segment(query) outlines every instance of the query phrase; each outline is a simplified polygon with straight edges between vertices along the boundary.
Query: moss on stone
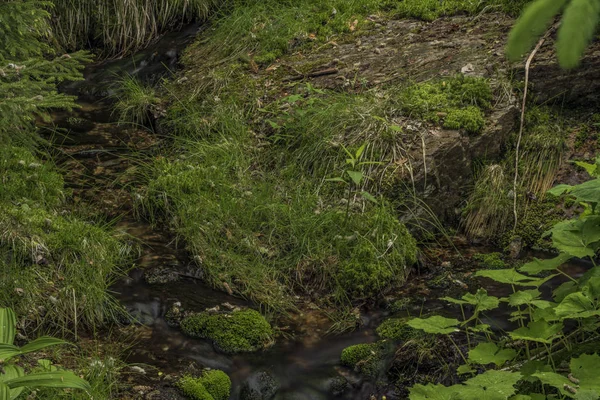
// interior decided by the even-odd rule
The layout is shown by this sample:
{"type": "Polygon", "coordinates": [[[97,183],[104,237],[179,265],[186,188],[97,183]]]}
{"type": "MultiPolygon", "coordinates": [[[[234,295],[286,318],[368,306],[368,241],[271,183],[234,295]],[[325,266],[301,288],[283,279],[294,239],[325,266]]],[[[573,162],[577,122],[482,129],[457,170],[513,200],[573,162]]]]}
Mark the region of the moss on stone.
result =
{"type": "Polygon", "coordinates": [[[448,129],[463,129],[470,133],[478,133],[483,129],[485,121],[484,112],[491,107],[492,93],[488,80],[459,75],[452,78],[435,82],[424,82],[409,86],[402,91],[400,100],[403,110],[409,114],[437,124],[441,124],[448,129]]]}
{"type": "Polygon", "coordinates": [[[502,254],[498,252],[493,252],[491,253],[478,253],[473,255],[473,259],[478,262],[481,267],[487,269],[500,269],[507,268],[507,264],[502,258],[502,254]]]}
{"type": "Polygon", "coordinates": [[[381,324],[377,327],[376,332],[381,338],[395,340],[405,340],[413,337],[416,331],[408,326],[406,323],[408,319],[406,318],[391,318],[386,320],[381,324]]]}
{"type": "Polygon", "coordinates": [[[273,331],[270,325],[262,315],[256,311],[248,309],[229,313],[210,314],[206,312],[195,314],[184,318],[181,324],[181,328],[186,335],[193,337],[203,338],[211,340],[217,349],[226,353],[247,352],[255,351],[263,348],[269,345],[273,340],[273,331]]]}
{"type": "Polygon", "coordinates": [[[216,400],[208,391],[202,383],[199,378],[195,378],[188,376],[184,376],[178,381],[177,385],[185,395],[189,398],[193,400],[216,400]]]}
{"type": "Polygon", "coordinates": [[[384,350],[383,342],[378,342],[374,343],[353,345],[346,348],[342,351],[341,358],[342,365],[349,367],[369,377],[375,377],[382,369],[384,350]]]}
{"type": "Polygon", "coordinates": [[[231,389],[231,381],[228,375],[224,372],[220,370],[208,370],[203,372],[202,376],[196,378],[189,376],[185,376],[180,379],[177,384],[184,394],[194,400],[226,400],[229,398],[231,389]]]}

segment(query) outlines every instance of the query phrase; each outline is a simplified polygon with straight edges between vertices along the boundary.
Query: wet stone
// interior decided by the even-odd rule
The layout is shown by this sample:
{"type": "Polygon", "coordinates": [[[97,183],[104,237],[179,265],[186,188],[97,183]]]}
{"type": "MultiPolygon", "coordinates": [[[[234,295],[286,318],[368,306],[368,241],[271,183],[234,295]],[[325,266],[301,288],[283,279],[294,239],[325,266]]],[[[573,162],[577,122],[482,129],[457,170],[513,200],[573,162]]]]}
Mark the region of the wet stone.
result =
{"type": "Polygon", "coordinates": [[[240,400],[269,400],[273,398],[279,388],[279,384],[271,374],[265,371],[261,371],[251,375],[243,385],[240,394],[240,400]]]}

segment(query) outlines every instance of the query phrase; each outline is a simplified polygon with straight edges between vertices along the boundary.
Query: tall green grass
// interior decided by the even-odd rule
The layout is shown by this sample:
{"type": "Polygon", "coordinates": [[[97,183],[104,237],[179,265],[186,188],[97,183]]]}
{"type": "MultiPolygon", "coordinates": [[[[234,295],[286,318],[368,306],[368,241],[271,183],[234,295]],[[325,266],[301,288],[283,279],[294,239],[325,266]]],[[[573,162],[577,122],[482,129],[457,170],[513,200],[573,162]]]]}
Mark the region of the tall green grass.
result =
{"type": "Polygon", "coordinates": [[[216,0],[108,0],[104,1],[82,0],[53,0],[54,5],[52,12],[54,17],[52,22],[54,37],[63,48],[70,50],[90,47],[98,47],[107,55],[111,56],[123,54],[145,47],[160,34],[190,20],[206,19],[214,8],[223,2],[216,0]]]}

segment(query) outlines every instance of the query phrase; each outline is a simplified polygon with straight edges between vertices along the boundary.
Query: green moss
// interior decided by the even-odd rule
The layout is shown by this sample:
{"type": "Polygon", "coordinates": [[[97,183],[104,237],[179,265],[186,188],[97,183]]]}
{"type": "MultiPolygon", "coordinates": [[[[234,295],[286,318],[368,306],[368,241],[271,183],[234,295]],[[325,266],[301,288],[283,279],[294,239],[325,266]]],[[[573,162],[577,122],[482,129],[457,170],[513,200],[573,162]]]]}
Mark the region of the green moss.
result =
{"type": "Polygon", "coordinates": [[[401,92],[399,101],[404,111],[414,117],[419,117],[431,122],[438,123],[449,129],[463,129],[470,133],[478,133],[484,128],[484,112],[491,107],[492,94],[491,89],[487,80],[480,78],[467,77],[460,75],[449,79],[432,82],[424,82],[409,86],[401,92]]]}
{"type": "Polygon", "coordinates": [[[543,237],[543,234],[549,230],[554,224],[560,221],[564,217],[557,206],[559,200],[555,197],[549,196],[544,199],[532,202],[528,208],[521,214],[515,231],[506,233],[502,238],[502,245],[506,246],[516,237],[521,238],[523,246],[546,249],[551,249],[551,244],[548,239],[543,237]]]}
{"type": "Polygon", "coordinates": [[[384,346],[382,342],[378,342],[374,343],[353,345],[346,348],[342,351],[341,358],[342,365],[352,368],[365,375],[371,377],[375,377],[380,373],[383,368],[384,346]]]}
{"type": "Polygon", "coordinates": [[[177,385],[185,395],[189,398],[193,400],[216,400],[208,391],[202,383],[200,378],[194,378],[189,376],[185,376],[178,381],[177,385]]]}
{"type": "Polygon", "coordinates": [[[481,131],[485,124],[484,113],[477,107],[473,106],[469,106],[463,109],[450,109],[444,118],[443,127],[449,129],[458,130],[463,129],[470,133],[477,133],[481,131]]]}
{"type": "Polygon", "coordinates": [[[479,262],[480,267],[487,269],[502,269],[507,268],[507,263],[503,259],[501,253],[497,252],[493,252],[491,253],[478,253],[473,255],[473,259],[479,262]]]}
{"type": "Polygon", "coordinates": [[[186,335],[194,337],[205,338],[211,340],[217,349],[227,353],[248,352],[259,350],[269,345],[273,340],[273,331],[270,325],[262,315],[256,311],[248,309],[246,310],[235,311],[231,313],[211,314],[205,312],[186,317],[181,323],[181,328],[186,335]]]}
{"type": "Polygon", "coordinates": [[[406,323],[409,318],[392,318],[385,320],[382,324],[377,327],[376,331],[379,336],[384,339],[399,340],[405,340],[414,337],[416,331],[408,326],[406,323]]]}

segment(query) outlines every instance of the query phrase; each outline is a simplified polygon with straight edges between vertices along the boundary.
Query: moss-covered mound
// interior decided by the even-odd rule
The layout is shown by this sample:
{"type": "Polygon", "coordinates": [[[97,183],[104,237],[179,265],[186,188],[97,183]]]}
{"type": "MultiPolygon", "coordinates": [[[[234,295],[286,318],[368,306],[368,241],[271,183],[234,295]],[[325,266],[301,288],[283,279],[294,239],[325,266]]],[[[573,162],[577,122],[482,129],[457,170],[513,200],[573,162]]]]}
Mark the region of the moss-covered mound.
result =
{"type": "Polygon", "coordinates": [[[270,325],[262,315],[256,311],[248,309],[235,311],[228,313],[211,314],[207,312],[198,313],[184,318],[181,324],[181,328],[186,335],[193,337],[208,339],[212,341],[216,349],[226,353],[249,352],[259,350],[268,346],[273,342],[273,331],[270,325]]]}
{"type": "Polygon", "coordinates": [[[201,377],[196,378],[189,376],[185,376],[180,379],[177,385],[185,395],[194,400],[226,400],[230,397],[231,381],[227,374],[220,370],[210,370],[204,372],[201,377]]]}
{"type": "Polygon", "coordinates": [[[374,343],[353,345],[346,348],[342,351],[341,358],[341,364],[348,367],[352,368],[358,372],[370,377],[376,377],[384,368],[385,344],[382,342],[378,342],[374,343]]]}
{"type": "Polygon", "coordinates": [[[413,337],[416,331],[406,324],[408,318],[391,318],[386,320],[381,324],[377,327],[376,332],[381,338],[395,340],[404,340],[409,339],[413,337]]]}

